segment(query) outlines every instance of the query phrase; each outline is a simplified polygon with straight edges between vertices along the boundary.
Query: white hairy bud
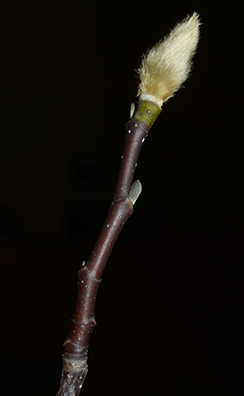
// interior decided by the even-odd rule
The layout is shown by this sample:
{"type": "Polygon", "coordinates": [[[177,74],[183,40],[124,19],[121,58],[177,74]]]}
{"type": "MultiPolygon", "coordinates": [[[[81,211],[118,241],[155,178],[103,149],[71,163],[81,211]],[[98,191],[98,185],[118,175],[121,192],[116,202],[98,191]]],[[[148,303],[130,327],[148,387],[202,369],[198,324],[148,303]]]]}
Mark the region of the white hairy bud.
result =
{"type": "Polygon", "coordinates": [[[191,68],[191,61],[196,49],[199,37],[199,27],[200,23],[198,14],[194,12],[192,16],[188,17],[180,23],[176,25],[174,29],[162,40],[153,47],[148,52],[143,58],[142,63],[138,71],[140,79],[138,95],[144,95],[153,97],[155,102],[161,107],[163,103],[173,96],[187,78],[191,68]]]}

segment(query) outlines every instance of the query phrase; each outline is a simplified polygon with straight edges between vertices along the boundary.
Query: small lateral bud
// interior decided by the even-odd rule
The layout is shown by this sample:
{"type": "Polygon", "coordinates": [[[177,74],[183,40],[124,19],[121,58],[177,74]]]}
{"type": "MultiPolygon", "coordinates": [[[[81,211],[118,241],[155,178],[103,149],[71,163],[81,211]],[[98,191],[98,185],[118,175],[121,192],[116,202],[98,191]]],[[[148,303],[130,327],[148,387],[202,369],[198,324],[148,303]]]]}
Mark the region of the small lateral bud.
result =
{"type": "Polygon", "coordinates": [[[142,186],[140,181],[139,180],[135,180],[131,186],[131,188],[129,194],[129,199],[133,205],[134,205],[142,191],[142,186]]]}

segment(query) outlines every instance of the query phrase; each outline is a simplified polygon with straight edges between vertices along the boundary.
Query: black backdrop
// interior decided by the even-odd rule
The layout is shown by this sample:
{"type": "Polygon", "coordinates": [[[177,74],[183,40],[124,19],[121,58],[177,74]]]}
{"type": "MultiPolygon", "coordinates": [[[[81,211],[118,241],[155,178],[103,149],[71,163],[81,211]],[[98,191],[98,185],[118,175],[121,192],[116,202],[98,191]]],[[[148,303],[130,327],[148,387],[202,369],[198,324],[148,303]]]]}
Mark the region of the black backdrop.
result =
{"type": "Polygon", "coordinates": [[[1,335],[0,340],[1,394],[10,395],[20,394],[42,396],[54,395],[58,387],[61,364],[62,343],[68,330],[76,293],[76,273],[81,263],[90,253],[112,198],[123,138],[124,125],[136,91],[135,69],[139,66],[141,54],[187,14],[195,10],[202,16],[201,39],[192,74],[182,90],[164,106],[160,117],[143,147],[136,175],[142,182],[143,192],[115,247],[105,271],[99,293],[96,312],[97,326],[92,337],[89,352],[89,373],[81,395],[93,395],[99,391],[111,395],[240,395],[243,384],[243,222],[244,218],[243,159],[240,82],[241,78],[241,10],[234,3],[164,2],[138,2],[59,1],[53,2],[12,0],[0,8],[0,249],[1,281],[1,335]]]}

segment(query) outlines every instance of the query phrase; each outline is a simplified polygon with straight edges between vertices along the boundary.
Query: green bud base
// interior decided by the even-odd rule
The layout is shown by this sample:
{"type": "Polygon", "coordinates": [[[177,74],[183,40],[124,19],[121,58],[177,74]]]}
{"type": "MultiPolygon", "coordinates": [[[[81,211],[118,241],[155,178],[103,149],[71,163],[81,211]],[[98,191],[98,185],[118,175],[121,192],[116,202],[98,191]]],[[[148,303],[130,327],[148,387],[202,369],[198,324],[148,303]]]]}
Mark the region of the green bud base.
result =
{"type": "Polygon", "coordinates": [[[133,116],[133,119],[137,119],[137,120],[142,122],[148,126],[150,129],[154,123],[161,112],[161,108],[156,105],[155,103],[147,101],[140,101],[133,116]]]}

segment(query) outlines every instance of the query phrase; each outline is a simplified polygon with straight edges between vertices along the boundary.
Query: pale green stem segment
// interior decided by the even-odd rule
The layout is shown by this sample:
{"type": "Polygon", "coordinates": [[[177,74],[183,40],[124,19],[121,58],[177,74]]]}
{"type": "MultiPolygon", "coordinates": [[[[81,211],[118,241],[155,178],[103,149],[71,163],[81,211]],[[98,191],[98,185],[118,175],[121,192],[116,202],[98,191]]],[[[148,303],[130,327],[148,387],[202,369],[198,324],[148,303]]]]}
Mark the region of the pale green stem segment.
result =
{"type": "Polygon", "coordinates": [[[157,118],[161,112],[162,109],[154,103],[149,101],[140,101],[133,116],[133,118],[144,123],[145,124],[150,128],[152,127],[157,118]]]}

